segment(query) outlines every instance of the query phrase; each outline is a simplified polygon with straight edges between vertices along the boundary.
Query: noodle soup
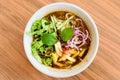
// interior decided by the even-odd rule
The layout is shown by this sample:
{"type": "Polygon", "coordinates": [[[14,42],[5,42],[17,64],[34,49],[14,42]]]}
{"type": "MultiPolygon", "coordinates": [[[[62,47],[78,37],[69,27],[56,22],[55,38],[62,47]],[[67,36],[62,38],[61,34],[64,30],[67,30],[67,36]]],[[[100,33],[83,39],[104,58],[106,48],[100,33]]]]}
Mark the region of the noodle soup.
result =
{"type": "Polygon", "coordinates": [[[85,22],[83,21],[81,17],[74,14],[70,12],[64,11],[57,11],[48,14],[39,20],[36,20],[32,25],[31,30],[29,33],[29,35],[31,35],[33,39],[32,41],[31,48],[32,54],[37,61],[41,64],[43,64],[50,67],[54,68],[67,69],[72,67],[82,62],[86,55],[87,55],[91,42],[91,38],[90,31],[89,31],[87,26],[85,22]]]}

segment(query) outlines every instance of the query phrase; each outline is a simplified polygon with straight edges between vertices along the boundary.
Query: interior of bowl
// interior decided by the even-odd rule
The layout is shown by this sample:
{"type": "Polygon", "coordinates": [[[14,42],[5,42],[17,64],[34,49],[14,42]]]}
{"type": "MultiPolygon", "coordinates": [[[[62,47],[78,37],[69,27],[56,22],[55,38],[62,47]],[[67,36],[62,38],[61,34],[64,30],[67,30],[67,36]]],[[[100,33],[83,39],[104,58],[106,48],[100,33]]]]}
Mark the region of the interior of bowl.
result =
{"type": "Polygon", "coordinates": [[[50,4],[40,9],[35,13],[33,15],[28,22],[25,29],[24,36],[24,47],[26,54],[28,58],[31,63],[35,68],[43,73],[53,77],[67,77],[75,75],[87,68],[91,63],[93,60],[97,52],[99,40],[98,33],[96,26],[94,22],[90,16],[82,9],[81,8],[76,6],[72,4],[66,3],[52,3],[54,4],[50,4]],[[42,64],[38,63],[36,59],[32,56],[31,52],[31,48],[32,36],[27,35],[26,32],[30,31],[32,24],[35,20],[37,20],[41,18],[47,14],[52,12],[56,12],[54,11],[68,11],[72,12],[77,15],[81,17],[87,24],[90,31],[90,32],[92,39],[92,43],[91,41],[92,46],[91,44],[90,49],[87,56],[86,57],[88,61],[83,63],[78,66],[77,67],[66,70],[59,70],[61,69],[57,70],[51,69],[50,68],[45,66],[42,64]]]}

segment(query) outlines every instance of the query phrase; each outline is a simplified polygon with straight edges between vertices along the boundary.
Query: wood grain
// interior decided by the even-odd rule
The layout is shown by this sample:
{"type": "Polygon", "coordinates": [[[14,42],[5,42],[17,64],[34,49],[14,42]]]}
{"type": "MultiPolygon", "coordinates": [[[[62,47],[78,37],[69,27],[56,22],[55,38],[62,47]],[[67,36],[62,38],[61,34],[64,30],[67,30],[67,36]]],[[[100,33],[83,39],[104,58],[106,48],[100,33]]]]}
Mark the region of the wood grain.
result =
{"type": "Polygon", "coordinates": [[[119,80],[120,78],[120,0],[0,0],[0,80],[61,80],[61,79],[53,78],[43,74],[38,71],[31,65],[26,56],[23,47],[23,32],[27,22],[33,13],[40,8],[50,3],[63,1],[75,4],[79,6],[88,12],[92,17],[95,21],[99,31],[100,43],[98,53],[93,62],[86,70],[79,74],[72,77],[62,79],[63,80],[119,80]]]}

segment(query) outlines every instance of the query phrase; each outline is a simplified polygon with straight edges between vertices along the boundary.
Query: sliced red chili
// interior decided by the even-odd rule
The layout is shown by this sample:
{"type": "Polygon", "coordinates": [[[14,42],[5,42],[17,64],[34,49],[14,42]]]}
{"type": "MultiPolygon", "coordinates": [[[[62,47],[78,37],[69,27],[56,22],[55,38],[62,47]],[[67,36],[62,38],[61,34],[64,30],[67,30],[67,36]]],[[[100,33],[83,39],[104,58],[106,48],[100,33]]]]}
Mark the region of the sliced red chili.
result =
{"type": "Polygon", "coordinates": [[[48,50],[46,53],[48,56],[51,52],[51,50],[48,50]]]}

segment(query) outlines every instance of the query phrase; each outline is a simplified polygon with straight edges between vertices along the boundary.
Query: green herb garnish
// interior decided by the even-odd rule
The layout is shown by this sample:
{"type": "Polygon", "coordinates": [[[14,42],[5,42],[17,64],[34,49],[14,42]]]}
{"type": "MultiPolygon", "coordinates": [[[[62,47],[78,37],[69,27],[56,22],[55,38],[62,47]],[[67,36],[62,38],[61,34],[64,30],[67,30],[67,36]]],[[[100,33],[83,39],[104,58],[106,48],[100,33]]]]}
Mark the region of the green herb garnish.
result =
{"type": "Polygon", "coordinates": [[[74,33],[74,29],[72,28],[64,28],[66,29],[62,30],[61,35],[61,37],[63,41],[67,41],[70,40],[74,33]]]}
{"type": "Polygon", "coordinates": [[[45,64],[48,65],[52,65],[52,61],[51,58],[46,58],[45,60],[45,64]]]}
{"type": "Polygon", "coordinates": [[[39,63],[43,63],[41,61],[41,57],[36,53],[33,53],[33,55],[39,63]]]}
{"type": "Polygon", "coordinates": [[[50,46],[54,45],[57,41],[56,34],[57,33],[46,33],[48,34],[43,34],[42,38],[42,42],[47,45],[50,46]]]}

